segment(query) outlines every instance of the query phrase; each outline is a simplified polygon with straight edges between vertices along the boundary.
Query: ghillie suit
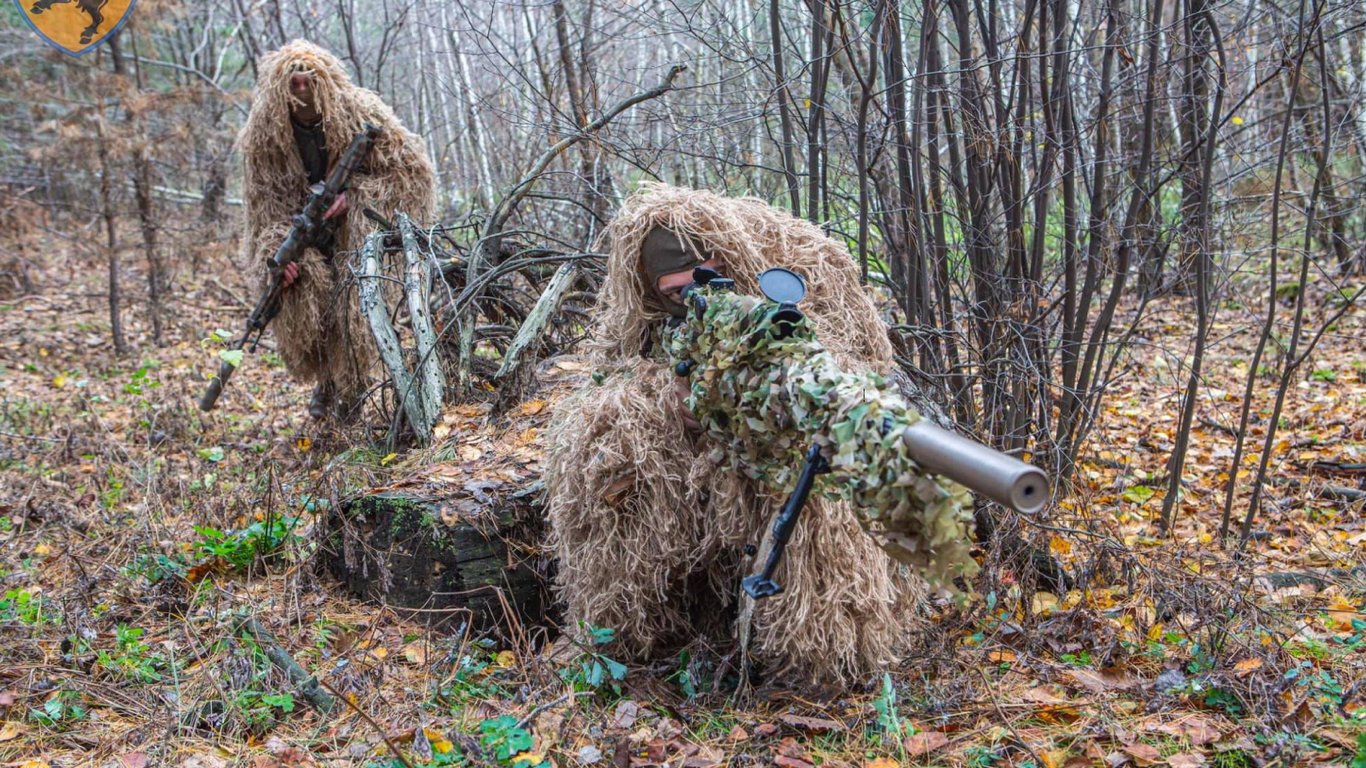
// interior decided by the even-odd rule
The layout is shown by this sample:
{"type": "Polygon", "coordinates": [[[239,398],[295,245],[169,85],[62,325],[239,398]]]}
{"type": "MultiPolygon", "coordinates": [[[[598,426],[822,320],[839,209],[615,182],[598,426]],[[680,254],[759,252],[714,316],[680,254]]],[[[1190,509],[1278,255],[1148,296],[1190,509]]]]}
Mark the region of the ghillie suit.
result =
{"type": "Polygon", "coordinates": [[[289,89],[292,75],[310,75],[329,165],[336,160],[367,122],[382,129],[360,174],[353,178],[347,192],[349,207],[330,254],[309,247],[300,261],[300,276],[286,291],[280,312],[273,324],[281,355],[293,377],[332,387],[337,402],[345,408],[353,406],[367,388],[370,371],[378,358],[372,337],[358,308],[354,282],[347,277],[344,253],[357,250],[374,225],[361,213],[369,207],[391,220],[396,212],[405,213],[421,224],[430,221],[435,211],[435,182],[433,169],[419,138],[405,129],[378,95],[353,84],[338,58],[314,44],[296,40],[262,57],[251,111],[237,141],[244,161],[244,198],[246,211],[246,256],[263,274],[266,261],[287,235],[292,217],[300,210],[308,193],[309,179],[290,109],[297,101],[289,89]]]}
{"type": "MultiPolygon", "coordinates": [[[[811,291],[801,305],[815,331],[841,367],[853,372],[889,371],[895,361],[886,332],[846,250],[815,227],[754,199],[729,199],[710,193],[654,185],[631,197],[607,229],[608,273],[599,296],[592,351],[596,383],[557,404],[547,459],[548,517],[559,565],[559,594],[568,607],[567,620],[615,629],[622,650],[636,657],[659,657],[700,638],[729,647],[739,603],[738,582],[757,567],[745,546],[760,543],[784,497],[729,468],[718,443],[689,434],[679,417],[674,372],[668,361],[660,331],[669,316],[640,269],[642,243],[658,225],[686,235],[706,253],[722,259],[739,292],[757,295],[756,276],[765,268],[782,265],[805,276],[811,291]]],[[[768,677],[794,683],[851,684],[896,659],[918,617],[917,606],[924,598],[923,582],[899,569],[859,527],[848,503],[813,494],[776,575],[786,591],[752,606],[749,651],[768,677]]]]}

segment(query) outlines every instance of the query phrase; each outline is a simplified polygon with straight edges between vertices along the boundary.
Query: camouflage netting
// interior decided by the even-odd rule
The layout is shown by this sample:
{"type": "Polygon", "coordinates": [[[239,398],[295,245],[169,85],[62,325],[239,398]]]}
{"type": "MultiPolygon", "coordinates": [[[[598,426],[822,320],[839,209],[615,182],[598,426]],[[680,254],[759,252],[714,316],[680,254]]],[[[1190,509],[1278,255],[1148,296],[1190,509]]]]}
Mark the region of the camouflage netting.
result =
{"type": "MultiPolygon", "coordinates": [[[[668,314],[651,304],[639,268],[640,248],[649,230],[662,225],[700,241],[710,253],[721,257],[741,291],[756,291],[756,277],[765,267],[784,266],[802,272],[812,288],[804,307],[815,330],[840,365],[852,371],[888,371],[893,365],[891,344],[847,252],[817,228],[754,199],[728,199],[709,193],[651,185],[628,200],[605,234],[610,259],[594,328],[593,357],[598,383],[558,403],[550,430],[546,477],[553,548],[559,559],[558,593],[567,606],[568,620],[617,629],[621,650],[639,657],[659,657],[698,639],[729,648],[734,642],[740,579],[758,568],[743,547],[761,542],[785,495],[726,467],[710,450],[716,444],[706,437],[689,434],[679,416],[675,380],[657,332],[668,314]]],[[[858,525],[849,502],[813,496],[776,575],[787,591],[753,607],[750,651],[769,677],[789,682],[852,684],[895,660],[921,618],[917,609],[925,594],[923,582],[896,565],[858,525]]]]}
{"type": "Polygon", "coordinates": [[[304,380],[332,381],[340,402],[353,400],[365,391],[370,373],[377,360],[373,339],[358,309],[354,281],[348,279],[344,253],[358,249],[373,226],[361,213],[367,206],[391,219],[396,212],[404,212],[420,223],[430,222],[435,210],[435,181],[432,167],[419,138],[405,129],[388,106],[373,92],[353,84],[340,61],[328,51],[298,39],[262,57],[251,112],[237,140],[244,163],[245,249],[252,268],[262,270],[289,230],[291,217],[301,210],[308,193],[307,175],[297,148],[291,124],[290,75],[312,74],[316,106],[321,115],[329,158],[335,161],[367,122],[383,129],[360,173],[352,179],[348,190],[349,210],[339,231],[335,258],[329,264],[316,249],[308,249],[300,261],[301,275],[285,296],[281,311],[271,326],[291,375],[304,380]]]}
{"type": "Polygon", "coordinates": [[[971,498],[964,487],[919,471],[900,435],[921,418],[877,372],[845,373],[814,336],[805,320],[777,322],[774,303],[720,289],[701,289],[686,322],[664,333],[671,359],[693,365],[688,403],[717,447],[715,460],[773,488],[792,489],[808,446],[819,445],[830,469],[816,487],[829,494],[852,501],[865,528],[879,538],[888,554],[917,569],[932,583],[950,589],[954,578],[974,574],[978,567],[970,555],[971,498]]]}

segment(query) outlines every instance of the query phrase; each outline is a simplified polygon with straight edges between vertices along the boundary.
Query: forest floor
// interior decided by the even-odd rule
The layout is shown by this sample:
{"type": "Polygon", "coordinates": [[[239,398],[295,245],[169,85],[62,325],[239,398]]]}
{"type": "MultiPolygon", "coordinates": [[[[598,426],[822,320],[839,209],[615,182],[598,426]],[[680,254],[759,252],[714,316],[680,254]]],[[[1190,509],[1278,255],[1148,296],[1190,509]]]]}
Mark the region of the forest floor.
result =
{"type": "MultiPolygon", "coordinates": [[[[459,475],[462,456],[514,442],[534,470],[536,427],[484,423],[478,409],[449,410],[446,452],[384,453],[363,433],[343,435],[317,427],[304,413],[308,389],[289,380],[272,352],[249,356],[215,414],[201,415],[194,406],[216,354],[202,343],[213,329],[237,330],[252,296],[223,243],[180,252],[161,342],[152,340],[141,272],[126,268],[128,354],[112,353],[103,262],[96,256],[46,257],[32,265],[33,292],[0,301],[0,765],[107,766],[538,765],[996,766],[1233,766],[1314,764],[1366,766],[1366,584],[1356,570],[1366,563],[1365,476],[1332,465],[1366,463],[1366,310],[1346,311],[1293,381],[1271,459],[1272,478],[1243,558],[1220,545],[1218,529],[1239,407],[1263,304],[1236,292],[1218,306],[1186,482],[1171,537],[1157,529],[1186,358],[1194,311],[1184,298],[1152,302],[1076,477],[1075,490],[1027,533],[1082,579],[1077,590],[1026,593],[1009,570],[989,569],[967,606],[941,605],[917,655],[863,690],[826,700],[770,689],[742,702],[707,687],[687,664],[628,668],[593,650],[554,655],[436,630],[350,597],[318,565],[318,521],[339,498],[421,472],[459,475]],[[271,631],[288,654],[347,701],[329,715],[315,710],[240,628],[247,618],[271,631]]],[[[1235,518],[1244,514],[1276,388],[1274,378],[1260,376],[1254,391],[1254,444],[1239,471],[1235,518]]],[[[1319,281],[1308,288],[1313,317],[1331,315],[1335,293],[1319,281]]]]}

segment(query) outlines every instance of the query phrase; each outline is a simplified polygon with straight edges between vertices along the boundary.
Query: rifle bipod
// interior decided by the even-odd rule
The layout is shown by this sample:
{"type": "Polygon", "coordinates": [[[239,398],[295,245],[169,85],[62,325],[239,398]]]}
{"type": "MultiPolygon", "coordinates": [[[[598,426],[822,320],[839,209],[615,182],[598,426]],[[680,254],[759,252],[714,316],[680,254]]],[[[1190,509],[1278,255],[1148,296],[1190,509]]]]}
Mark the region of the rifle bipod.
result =
{"type": "Polygon", "coordinates": [[[818,445],[812,445],[808,450],[796,485],[776,517],[773,526],[773,543],[762,572],[743,578],[741,585],[743,590],[755,600],[779,594],[784,588],[773,579],[774,574],[797,523],[817,475],[824,474],[831,470],[818,445]]]}

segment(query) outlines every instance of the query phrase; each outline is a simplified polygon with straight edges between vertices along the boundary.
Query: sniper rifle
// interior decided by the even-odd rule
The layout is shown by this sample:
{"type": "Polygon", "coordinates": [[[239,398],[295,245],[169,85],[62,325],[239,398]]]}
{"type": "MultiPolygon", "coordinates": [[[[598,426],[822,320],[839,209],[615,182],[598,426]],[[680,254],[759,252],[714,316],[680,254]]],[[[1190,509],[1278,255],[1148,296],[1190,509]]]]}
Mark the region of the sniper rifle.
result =
{"type": "Polygon", "coordinates": [[[946,583],[955,575],[968,575],[977,569],[967,550],[970,505],[965,488],[1027,515],[1039,511],[1049,498],[1049,480],[1039,468],[928,423],[880,375],[845,372],[818,340],[797,303],[806,295],[803,278],[785,269],[769,269],[757,281],[765,299],[735,293],[733,281],[700,267],[683,295],[690,312],[667,331],[665,342],[678,375],[690,379],[687,404],[709,435],[724,444],[736,468],[778,490],[793,486],[791,468],[803,455],[795,486],[774,521],[772,545],[762,571],[743,580],[742,587],[755,599],[783,591],[772,577],[818,475],[829,474],[833,481],[825,491],[853,501],[858,522],[895,558],[919,567],[930,580],[946,583]]]}

